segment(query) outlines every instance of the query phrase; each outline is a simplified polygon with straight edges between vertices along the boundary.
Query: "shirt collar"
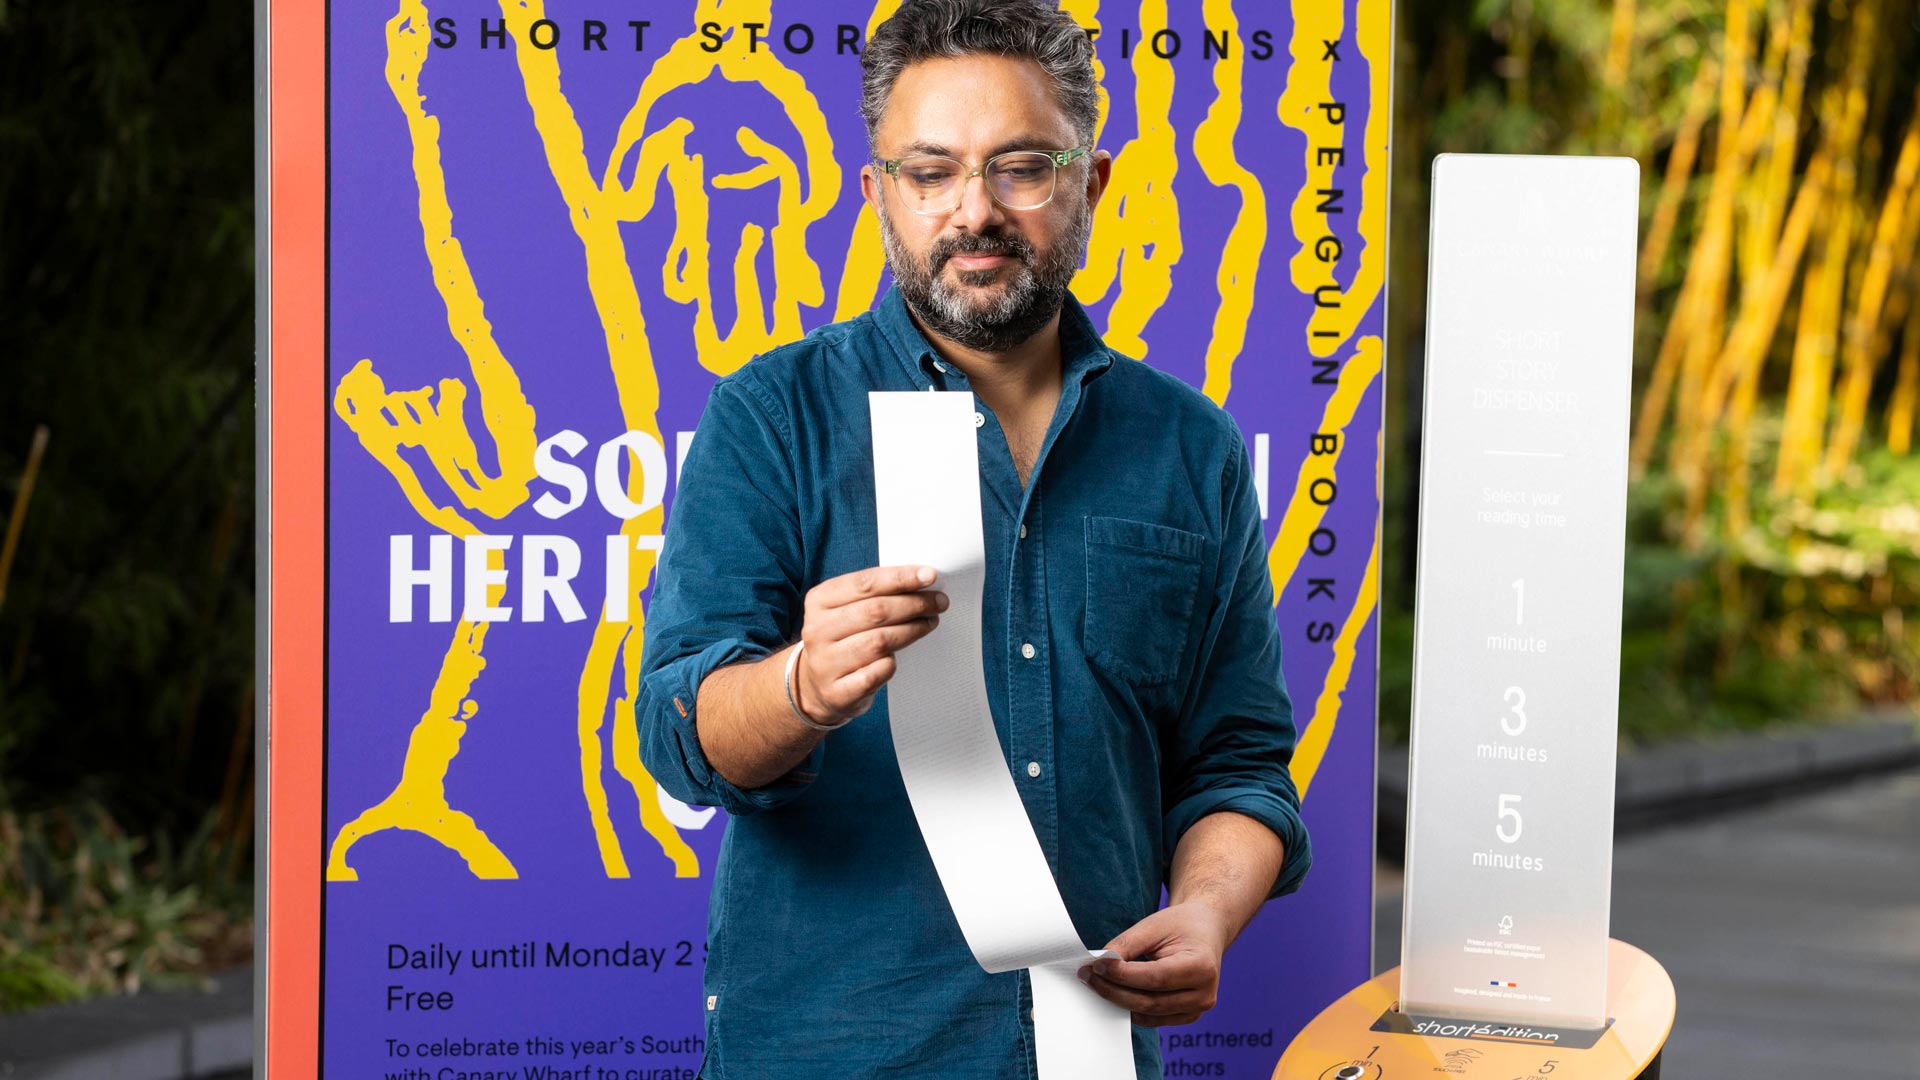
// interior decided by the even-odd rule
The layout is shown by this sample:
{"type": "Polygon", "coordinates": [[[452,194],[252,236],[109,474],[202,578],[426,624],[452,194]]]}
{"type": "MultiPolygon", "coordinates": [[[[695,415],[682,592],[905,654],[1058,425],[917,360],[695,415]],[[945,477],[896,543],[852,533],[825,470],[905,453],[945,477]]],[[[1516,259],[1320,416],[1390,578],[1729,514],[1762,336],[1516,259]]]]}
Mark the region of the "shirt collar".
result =
{"type": "MultiPolygon", "coordinates": [[[[965,388],[968,380],[957,367],[941,359],[913,320],[897,284],[891,284],[875,308],[875,319],[917,388],[965,388]]],[[[1079,301],[1069,292],[1062,306],[1059,327],[1063,364],[1062,383],[1083,382],[1098,376],[1111,366],[1115,355],[1107,348],[1079,301]]]]}

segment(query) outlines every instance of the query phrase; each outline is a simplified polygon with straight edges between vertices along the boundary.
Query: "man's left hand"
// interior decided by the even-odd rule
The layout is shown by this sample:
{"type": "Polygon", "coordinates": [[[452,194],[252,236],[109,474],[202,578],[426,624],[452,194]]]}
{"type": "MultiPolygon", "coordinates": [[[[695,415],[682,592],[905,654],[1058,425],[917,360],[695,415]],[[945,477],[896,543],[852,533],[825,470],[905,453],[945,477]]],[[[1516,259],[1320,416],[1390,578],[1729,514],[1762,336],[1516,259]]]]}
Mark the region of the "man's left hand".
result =
{"type": "Polygon", "coordinates": [[[1146,1027],[1192,1023],[1215,1004],[1222,959],[1229,938],[1221,915],[1203,903],[1189,902],[1158,910],[1109,942],[1104,948],[1118,956],[1096,960],[1081,968],[1080,975],[1099,995],[1132,1011],[1132,1022],[1146,1027]]]}

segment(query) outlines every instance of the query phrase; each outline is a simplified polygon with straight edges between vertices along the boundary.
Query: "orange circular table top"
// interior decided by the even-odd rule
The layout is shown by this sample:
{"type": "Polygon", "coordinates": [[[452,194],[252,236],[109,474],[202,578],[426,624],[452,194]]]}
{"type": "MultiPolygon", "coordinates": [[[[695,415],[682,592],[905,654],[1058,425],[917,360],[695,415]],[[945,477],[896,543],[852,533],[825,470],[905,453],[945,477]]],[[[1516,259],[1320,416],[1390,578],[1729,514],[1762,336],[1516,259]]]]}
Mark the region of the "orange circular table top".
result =
{"type": "Polygon", "coordinates": [[[1610,940],[1607,957],[1609,1026],[1598,1034],[1489,1022],[1455,1021],[1426,1022],[1424,1034],[1413,1030],[1413,1020],[1398,1013],[1399,968],[1392,969],[1357,987],[1326,1008],[1293,1039],[1273,1072],[1274,1080],[1400,1080],[1454,1076],[1482,1080],[1632,1080],[1657,1058],[1671,1030],[1677,1000],[1671,980],[1660,964],[1643,951],[1618,940],[1610,940]]]}

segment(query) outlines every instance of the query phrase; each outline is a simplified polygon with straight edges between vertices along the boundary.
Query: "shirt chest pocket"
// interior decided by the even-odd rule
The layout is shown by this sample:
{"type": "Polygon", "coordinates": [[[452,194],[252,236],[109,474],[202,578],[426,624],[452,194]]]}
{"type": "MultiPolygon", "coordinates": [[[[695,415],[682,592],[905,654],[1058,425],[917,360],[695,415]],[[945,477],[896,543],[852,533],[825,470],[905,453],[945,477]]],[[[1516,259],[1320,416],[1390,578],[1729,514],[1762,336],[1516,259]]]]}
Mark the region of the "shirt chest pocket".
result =
{"type": "Polygon", "coordinates": [[[1086,608],[1082,646],[1090,662],[1137,686],[1151,686],[1173,682],[1178,676],[1199,589],[1205,543],[1203,535],[1160,524],[1113,517],[1085,517],[1086,575],[1086,608]]]}

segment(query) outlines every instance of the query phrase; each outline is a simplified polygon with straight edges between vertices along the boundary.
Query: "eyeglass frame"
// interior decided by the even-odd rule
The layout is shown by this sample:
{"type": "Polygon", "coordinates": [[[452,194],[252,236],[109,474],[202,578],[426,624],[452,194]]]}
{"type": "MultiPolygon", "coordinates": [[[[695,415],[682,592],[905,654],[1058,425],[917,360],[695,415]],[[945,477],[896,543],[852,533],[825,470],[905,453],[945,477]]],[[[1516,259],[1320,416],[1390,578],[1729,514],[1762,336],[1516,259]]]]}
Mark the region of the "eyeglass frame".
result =
{"type": "MultiPolygon", "coordinates": [[[[922,210],[908,207],[909,211],[919,216],[934,216],[954,213],[964,200],[966,183],[976,176],[984,177],[985,172],[996,160],[1017,154],[1040,154],[1047,157],[1055,169],[1053,188],[1047,199],[1029,207],[1014,207],[1002,202],[993,191],[991,184],[983,183],[990,200],[1004,209],[1018,211],[1036,210],[1046,207],[1058,193],[1058,172],[1068,164],[1095,151],[1090,145],[1057,150],[1024,149],[1004,151],[985,160],[978,168],[966,171],[960,179],[959,196],[951,207],[941,210],[922,210]]],[[[891,159],[875,158],[874,162],[881,167],[884,174],[894,178],[897,192],[900,166],[906,161],[915,158],[934,158],[950,161],[966,170],[968,165],[959,159],[940,154],[911,154],[904,157],[891,159]]]]}

